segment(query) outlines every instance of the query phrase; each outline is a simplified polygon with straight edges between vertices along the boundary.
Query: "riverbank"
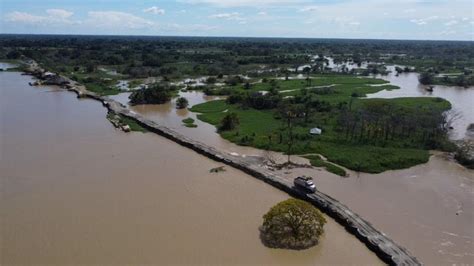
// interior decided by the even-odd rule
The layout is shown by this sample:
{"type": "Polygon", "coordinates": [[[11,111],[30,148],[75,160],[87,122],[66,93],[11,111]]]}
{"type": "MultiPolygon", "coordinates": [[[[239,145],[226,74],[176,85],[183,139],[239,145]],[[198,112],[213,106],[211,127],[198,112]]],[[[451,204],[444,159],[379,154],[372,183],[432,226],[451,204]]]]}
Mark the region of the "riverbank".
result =
{"type": "MultiPolygon", "coordinates": [[[[393,264],[420,264],[418,260],[405,249],[394,242],[344,205],[327,195],[319,191],[314,194],[306,194],[294,188],[291,181],[275,174],[275,173],[248,162],[245,158],[237,157],[221,152],[214,148],[198,142],[184,136],[166,127],[160,125],[136,113],[131,111],[123,105],[107,97],[101,96],[89,91],[83,86],[65,77],[70,83],[64,86],[68,89],[75,92],[80,98],[85,97],[94,99],[99,101],[110,110],[116,113],[133,119],[149,130],[174,141],[214,160],[230,165],[266,182],[294,196],[307,200],[335,219],[364,243],[380,257],[383,261],[393,264]]],[[[36,76],[43,74],[46,71],[35,64],[32,64],[27,71],[36,76]]]]}

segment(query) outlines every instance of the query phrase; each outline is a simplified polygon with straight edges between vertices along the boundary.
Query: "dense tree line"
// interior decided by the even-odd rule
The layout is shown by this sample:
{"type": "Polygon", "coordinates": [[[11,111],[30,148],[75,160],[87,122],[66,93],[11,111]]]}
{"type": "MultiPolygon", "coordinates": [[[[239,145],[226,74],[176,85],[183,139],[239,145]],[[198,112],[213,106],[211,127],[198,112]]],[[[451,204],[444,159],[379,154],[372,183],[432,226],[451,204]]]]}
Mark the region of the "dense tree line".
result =
{"type": "MultiPolygon", "coordinates": [[[[231,38],[167,37],[121,36],[12,35],[0,35],[0,58],[17,59],[22,55],[35,59],[56,70],[64,66],[107,65],[118,66],[119,71],[133,77],[145,77],[155,75],[198,75],[241,74],[248,70],[248,66],[257,65],[288,66],[309,63],[311,54],[334,55],[336,63],[350,60],[357,64],[367,60],[380,61],[382,57],[391,62],[404,62],[408,64],[429,64],[438,68],[447,67],[472,68],[474,64],[474,50],[471,42],[441,41],[364,40],[318,39],[231,38]]],[[[324,67],[313,69],[313,72],[324,71],[324,67]]],[[[372,72],[380,72],[378,68],[371,68],[372,72]]]]}
{"type": "Polygon", "coordinates": [[[372,143],[372,144],[381,143],[394,140],[411,140],[423,143],[429,148],[437,148],[445,138],[447,130],[447,121],[446,117],[441,110],[433,108],[429,109],[422,106],[410,107],[401,107],[387,101],[368,101],[363,103],[361,107],[351,110],[347,108],[343,109],[339,117],[338,122],[339,131],[343,132],[346,140],[350,141],[372,143]]]}
{"type": "Polygon", "coordinates": [[[167,84],[160,83],[156,83],[146,88],[141,89],[133,92],[129,97],[130,103],[135,105],[142,104],[162,104],[167,102],[171,100],[172,96],[176,93],[177,89],[175,86],[171,86],[167,84]]]}
{"type": "Polygon", "coordinates": [[[419,79],[419,83],[426,85],[439,84],[453,86],[458,86],[465,87],[474,86],[474,75],[472,75],[472,71],[466,71],[463,73],[450,76],[449,75],[439,76],[436,75],[436,72],[432,71],[427,71],[420,74],[419,79]]]}

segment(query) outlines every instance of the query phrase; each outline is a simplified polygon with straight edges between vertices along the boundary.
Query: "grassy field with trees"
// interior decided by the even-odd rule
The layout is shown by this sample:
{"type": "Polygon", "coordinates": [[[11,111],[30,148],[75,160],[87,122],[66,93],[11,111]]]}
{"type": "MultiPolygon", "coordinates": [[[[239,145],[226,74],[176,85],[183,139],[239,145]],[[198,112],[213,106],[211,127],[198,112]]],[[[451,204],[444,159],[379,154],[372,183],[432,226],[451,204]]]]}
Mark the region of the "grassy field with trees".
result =
{"type": "MultiPolygon", "coordinates": [[[[357,171],[376,173],[392,169],[405,168],[428,161],[430,149],[451,149],[450,145],[446,138],[445,117],[443,112],[451,108],[449,102],[439,98],[401,98],[388,100],[382,99],[364,99],[365,93],[378,91],[384,87],[372,87],[362,83],[338,85],[324,91],[303,88],[292,92],[293,97],[284,97],[285,93],[271,92],[265,94],[241,91],[231,95],[227,99],[208,102],[191,107],[191,111],[199,113],[198,119],[217,126],[222,137],[240,145],[246,145],[293,154],[307,154],[320,153],[330,161],[357,171]],[[222,121],[231,113],[239,122],[234,128],[222,130],[222,121]],[[322,135],[311,135],[309,130],[316,127],[322,130],[322,135]]],[[[323,164],[314,157],[312,159],[315,164],[329,168],[337,174],[344,175],[343,170],[323,164]]],[[[284,83],[293,81],[277,80],[277,86],[285,87],[284,83]]],[[[370,82],[380,83],[375,80],[370,82]]]]}

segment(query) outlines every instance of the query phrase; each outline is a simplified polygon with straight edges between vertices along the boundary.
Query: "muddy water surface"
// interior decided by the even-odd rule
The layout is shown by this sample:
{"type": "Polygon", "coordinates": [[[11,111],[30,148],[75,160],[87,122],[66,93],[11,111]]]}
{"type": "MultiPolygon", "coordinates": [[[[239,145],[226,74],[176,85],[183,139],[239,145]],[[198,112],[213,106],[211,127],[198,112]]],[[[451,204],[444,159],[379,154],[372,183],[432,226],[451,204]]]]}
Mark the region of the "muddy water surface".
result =
{"type": "Polygon", "coordinates": [[[219,164],[154,134],[126,133],[115,130],[105,119],[106,110],[97,102],[90,100],[78,100],[72,93],[44,87],[34,88],[27,85],[31,78],[15,73],[0,73],[0,115],[1,153],[0,162],[1,192],[0,210],[1,224],[1,265],[22,264],[163,264],[223,264],[284,265],[345,264],[378,265],[381,261],[361,243],[330,218],[326,227],[326,232],[319,246],[305,251],[289,251],[270,249],[263,246],[258,237],[258,227],[262,221],[261,217],[272,205],[287,198],[287,195],[254,178],[228,167],[226,173],[210,174],[209,169],[219,164]]]}
{"type": "Polygon", "coordinates": [[[347,205],[397,242],[403,245],[427,265],[440,265],[465,264],[474,265],[474,171],[466,169],[446,158],[444,154],[438,153],[426,164],[402,170],[385,172],[380,174],[359,174],[352,172],[350,178],[341,178],[321,170],[313,169],[295,169],[287,178],[293,178],[301,174],[314,176],[318,189],[336,198],[347,205]]]}

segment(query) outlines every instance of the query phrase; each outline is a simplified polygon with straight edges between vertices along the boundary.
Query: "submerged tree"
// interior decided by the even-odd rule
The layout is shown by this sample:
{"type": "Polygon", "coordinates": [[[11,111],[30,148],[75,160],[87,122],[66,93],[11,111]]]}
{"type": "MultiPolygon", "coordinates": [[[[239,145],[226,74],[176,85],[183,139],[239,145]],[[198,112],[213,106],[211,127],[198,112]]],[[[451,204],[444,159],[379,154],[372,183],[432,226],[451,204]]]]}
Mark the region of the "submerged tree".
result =
{"type": "Polygon", "coordinates": [[[183,109],[187,108],[189,104],[188,100],[184,97],[179,97],[176,101],[176,108],[179,109],[183,109]]]}
{"type": "Polygon", "coordinates": [[[419,78],[419,82],[424,85],[428,85],[433,84],[434,80],[434,75],[432,73],[428,72],[424,72],[420,74],[419,78]]]}
{"type": "Polygon", "coordinates": [[[327,222],[320,211],[310,204],[304,201],[297,199],[289,199],[279,203],[270,209],[268,213],[263,216],[264,222],[260,229],[262,242],[269,247],[275,248],[298,249],[305,249],[318,244],[320,235],[324,232],[323,226],[327,222]]]}
{"type": "Polygon", "coordinates": [[[170,101],[173,94],[177,89],[173,86],[169,86],[168,84],[156,83],[149,87],[138,90],[133,92],[129,97],[130,103],[135,105],[138,104],[162,104],[170,101]]]}
{"type": "Polygon", "coordinates": [[[455,153],[455,159],[461,164],[465,166],[470,169],[474,169],[474,141],[464,140],[459,145],[456,152],[455,153]]]}

